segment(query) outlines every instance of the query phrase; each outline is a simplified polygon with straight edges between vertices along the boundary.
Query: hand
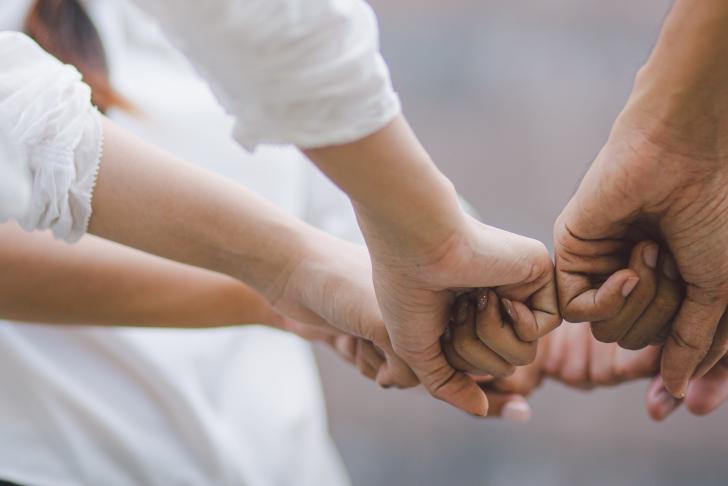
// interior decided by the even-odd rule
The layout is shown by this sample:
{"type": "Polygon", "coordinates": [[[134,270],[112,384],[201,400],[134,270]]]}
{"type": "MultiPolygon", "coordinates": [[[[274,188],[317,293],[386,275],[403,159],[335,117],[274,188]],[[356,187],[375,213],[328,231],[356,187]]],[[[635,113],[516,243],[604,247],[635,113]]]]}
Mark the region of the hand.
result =
{"type": "Polygon", "coordinates": [[[646,396],[646,406],[649,414],[655,421],[661,421],[665,419],[684,403],[690,413],[701,416],[711,413],[724,403],[728,397],[728,357],[724,357],[708,372],[704,376],[694,379],[689,386],[684,400],[676,399],[666,390],[660,376],[653,379],[646,396]]]}
{"type": "Polygon", "coordinates": [[[314,244],[302,252],[297,264],[274,300],[273,305],[277,311],[296,320],[286,320],[288,329],[307,339],[322,340],[330,344],[341,357],[357,365],[364,375],[377,381],[381,386],[403,388],[415,386],[420,383],[410,369],[394,352],[377,303],[371,281],[371,268],[366,250],[362,247],[320,233],[314,244]]]}
{"type": "MultiPolygon", "coordinates": [[[[727,332],[720,330],[721,340],[713,339],[728,302],[728,258],[723,249],[728,246],[728,159],[722,161],[718,154],[706,155],[703,149],[675,148],[645,137],[639,130],[640,124],[629,111],[618,120],[609,141],[592,166],[576,193],[557,221],[555,231],[557,277],[562,314],[569,321],[592,320],[596,337],[608,342],[630,340],[632,347],[638,347],[656,336],[665,324],[672,323],[663,355],[662,375],[666,385],[676,396],[683,396],[689,378],[703,361],[699,375],[712,367],[728,348],[727,332]],[[656,309],[646,318],[640,314],[646,307],[643,301],[635,309],[626,298],[643,276],[626,267],[625,257],[639,240],[646,237],[660,243],[674,255],[678,272],[668,258],[658,263],[662,270],[658,285],[674,285],[678,273],[686,285],[686,295],[680,306],[656,309]],[[641,329],[641,337],[633,340],[636,327],[641,329]],[[627,312],[632,316],[625,320],[619,312],[627,312]]],[[[655,247],[644,246],[642,257],[647,266],[658,265],[655,247]]],[[[647,293],[655,293],[647,284],[641,287],[647,293]]]]}
{"type": "MultiPolygon", "coordinates": [[[[372,380],[376,381],[378,374],[386,372],[387,362],[385,354],[370,341],[343,333],[317,325],[304,324],[272,311],[272,318],[266,323],[278,329],[293,333],[310,342],[320,342],[325,344],[335,352],[340,358],[356,367],[362,375],[372,380]]],[[[402,383],[402,387],[408,385],[402,383]]]]}
{"type": "MultiPolygon", "coordinates": [[[[432,395],[472,414],[487,415],[487,398],[471,377],[452,368],[443,354],[440,344],[454,301],[458,295],[470,289],[491,288],[484,308],[489,325],[469,328],[467,350],[461,349],[473,366],[469,371],[501,375],[511,373],[514,365],[523,365],[534,359],[536,347],[535,341],[554,329],[560,322],[557,310],[552,264],[547,251],[540,242],[484,225],[463,214],[448,218],[448,225],[454,225],[452,232],[437,245],[429,246],[420,242],[414,243],[392,226],[381,232],[376,224],[360,215],[361,225],[365,232],[373,264],[375,289],[395,350],[411,367],[432,395]],[[500,303],[510,312],[507,319],[500,314],[500,303]]],[[[437,232],[423,228],[424,233],[431,235],[437,232]]]]}
{"type": "Polygon", "coordinates": [[[656,375],[659,367],[659,348],[654,346],[638,351],[627,350],[619,347],[614,343],[601,343],[592,337],[587,326],[579,324],[565,324],[539,341],[539,350],[537,358],[532,364],[517,368],[514,374],[506,378],[480,377],[476,378],[491,400],[497,400],[499,407],[489,412],[489,416],[499,416],[507,420],[524,421],[530,419],[530,408],[525,400],[548,378],[582,390],[590,390],[597,387],[614,386],[625,382],[656,375]]]}
{"type": "Polygon", "coordinates": [[[602,339],[620,341],[625,330],[608,322],[626,305],[625,298],[634,287],[636,274],[623,269],[623,258],[634,242],[650,238],[675,257],[678,273],[687,286],[685,296],[675,316],[666,316],[666,322],[672,322],[662,358],[662,376],[667,389],[677,397],[682,397],[693,374],[698,377],[712,368],[728,349],[728,333],[721,330],[728,322],[725,318],[717,335],[718,323],[725,314],[728,301],[728,138],[728,69],[724,62],[728,40],[728,4],[718,0],[697,3],[679,0],[674,3],[652,55],[637,77],[632,95],[614,125],[608,141],[588,171],[577,192],[559,217],[555,229],[557,274],[562,312],[568,320],[605,321],[600,333],[602,339]]]}

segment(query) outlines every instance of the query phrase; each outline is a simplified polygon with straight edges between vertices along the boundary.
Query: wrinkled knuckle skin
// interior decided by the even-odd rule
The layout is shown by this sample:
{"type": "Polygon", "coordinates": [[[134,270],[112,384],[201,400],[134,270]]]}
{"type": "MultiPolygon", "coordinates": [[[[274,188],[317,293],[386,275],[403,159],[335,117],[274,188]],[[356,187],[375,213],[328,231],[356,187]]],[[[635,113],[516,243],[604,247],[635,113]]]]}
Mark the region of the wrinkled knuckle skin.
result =
{"type": "Polygon", "coordinates": [[[691,350],[697,354],[703,357],[708,353],[708,346],[706,346],[693,336],[680,331],[680,330],[674,327],[670,330],[669,339],[671,340],[678,346],[682,348],[686,348],[691,350]]]}

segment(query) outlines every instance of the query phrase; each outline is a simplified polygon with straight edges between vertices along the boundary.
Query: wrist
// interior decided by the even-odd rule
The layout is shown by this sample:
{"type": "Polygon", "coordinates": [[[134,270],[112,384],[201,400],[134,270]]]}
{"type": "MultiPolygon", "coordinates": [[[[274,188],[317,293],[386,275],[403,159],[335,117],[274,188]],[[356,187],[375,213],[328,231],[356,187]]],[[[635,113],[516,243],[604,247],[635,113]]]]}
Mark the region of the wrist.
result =
{"type": "Polygon", "coordinates": [[[357,218],[371,253],[381,256],[389,256],[401,262],[411,258],[416,259],[445,245],[462,226],[465,215],[460,207],[454,187],[450,181],[438,172],[431,180],[433,184],[426,186],[420,186],[407,195],[400,194],[400,200],[393,204],[392,210],[382,211],[365,204],[353,203],[357,218]]]}
{"type": "Polygon", "coordinates": [[[677,0],[666,20],[657,43],[648,60],[636,76],[634,88],[625,112],[641,118],[644,129],[650,134],[655,133],[669,141],[691,141],[705,145],[705,126],[713,127],[715,133],[725,133],[728,117],[728,64],[724,63],[728,56],[728,5],[722,0],[705,0],[700,2],[677,0]]]}

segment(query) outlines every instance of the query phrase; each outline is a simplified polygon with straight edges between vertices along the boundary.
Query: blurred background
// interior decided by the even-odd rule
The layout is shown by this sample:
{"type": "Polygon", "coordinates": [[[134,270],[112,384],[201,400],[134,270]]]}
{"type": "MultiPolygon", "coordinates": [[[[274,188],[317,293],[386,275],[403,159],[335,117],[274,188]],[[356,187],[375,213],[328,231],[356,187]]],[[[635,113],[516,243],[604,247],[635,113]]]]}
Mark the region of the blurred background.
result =
{"type": "MultiPolygon", "coordinates": [[[[380,17],[383,48],[409,119],[437,163],[489,224],[539,239],[551,246],[551,226],[606,137],[630,90],[633,77],[651,49],[671,1],[523,0],[502,1],[472,0],[370,0],[380,17]]],[[[381,485],[728,485],[728,408],[700,419],[681,411],[660,425],[647,418],[643,403],[647,381],[589,394],[573,391],[549,382],[531,399],[535,417],[526,426],[473,419],[415,392],[382,391],[339,363],[327,350],[318,352],[334,434],[356,486],[381,485]]]]}

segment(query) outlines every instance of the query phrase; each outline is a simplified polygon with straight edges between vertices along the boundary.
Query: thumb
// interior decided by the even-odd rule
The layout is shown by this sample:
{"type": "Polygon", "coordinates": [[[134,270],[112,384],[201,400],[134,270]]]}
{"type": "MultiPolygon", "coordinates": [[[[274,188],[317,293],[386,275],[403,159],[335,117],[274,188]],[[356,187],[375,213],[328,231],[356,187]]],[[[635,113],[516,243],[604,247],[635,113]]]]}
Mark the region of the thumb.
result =
{"type": "Polygon", "coordinates": [[[646,408],[651,418],[656,421],[663,421],[679,407],[682,401],[675,398],[665,389],[662,379],[658,376],[653,379],[648,389],[645,399],[646,408]]]}
{"type": "Polygon", "coordinates": [[[433,397],[446,402],[470,414],[485,417],[488,413],[488,399],[485,392],[478,386],[472,378],[464,373],[457,371],[450,366],[441,350],[439,341],[416,353],[410,353],[395,348],[396,353],[408,363],[426,389],[433,397]]]}

